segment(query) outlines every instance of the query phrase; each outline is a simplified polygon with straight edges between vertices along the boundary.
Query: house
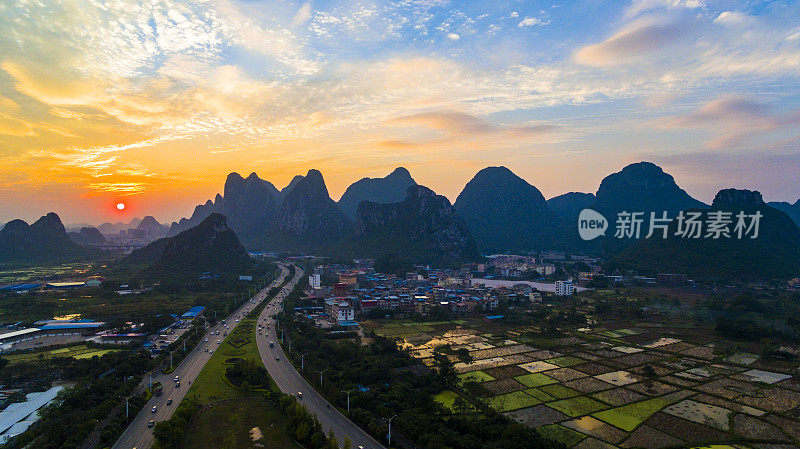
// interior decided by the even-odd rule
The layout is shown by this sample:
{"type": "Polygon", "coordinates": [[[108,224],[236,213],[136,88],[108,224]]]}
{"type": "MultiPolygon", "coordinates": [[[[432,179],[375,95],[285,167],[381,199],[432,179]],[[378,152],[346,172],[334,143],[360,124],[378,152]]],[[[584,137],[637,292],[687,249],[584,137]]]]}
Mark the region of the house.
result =
{"type": "Polygon", "coordinates": [[[568,296],[574,294],[574,287],[572,281],[556,281],[555,286],[555,294],[558,296],[568,296]]]}

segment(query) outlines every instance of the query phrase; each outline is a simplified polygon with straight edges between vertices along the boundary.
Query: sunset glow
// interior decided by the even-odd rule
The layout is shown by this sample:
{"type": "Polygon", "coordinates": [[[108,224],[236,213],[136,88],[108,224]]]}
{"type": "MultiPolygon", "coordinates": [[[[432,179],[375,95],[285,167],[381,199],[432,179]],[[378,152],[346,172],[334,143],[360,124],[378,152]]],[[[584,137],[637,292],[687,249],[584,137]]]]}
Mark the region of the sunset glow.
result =
{"type": "Polygon", "coordinates": [[[800,184],[800,22],[800,2],[781,2],[761,6],[746,2],[650,0],[546,3],[491,2],[197,1],[160,0],[142,3],[73,0],[34,2],[26,0],[0,3],[0,209],[0,220],[37,217],[52,209],[71,222],[108,220],[106,205],[120,195],[140,199],[152,214],[166,221],[190,215],[194,206],[221,191],[228,172],[253,172],[281,187],[310,168],[320,169],[335,200],[351,182],[366,176],[384,176],[397,166],[407,166],[416,180],[453,199],[477,170],[489,165],[507,165],[550,197],[572,190],[594,192],[603,177],[629,163],[648,159],[666,168],[690,194],[707,202],[735,177],[737,187],[759,189],[767,200],[796,200],[800,184]]]}

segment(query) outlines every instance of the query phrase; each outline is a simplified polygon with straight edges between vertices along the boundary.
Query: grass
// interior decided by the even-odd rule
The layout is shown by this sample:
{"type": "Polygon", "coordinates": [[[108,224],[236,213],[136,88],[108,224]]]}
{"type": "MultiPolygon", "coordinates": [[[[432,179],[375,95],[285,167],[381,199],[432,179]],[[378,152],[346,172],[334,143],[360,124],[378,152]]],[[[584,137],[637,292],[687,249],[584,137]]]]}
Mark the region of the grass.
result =
{"type": "Polygon", "coordinates": [[[523,391],[518,391],[510,393],[503,394],[483,399],[485,403],[498,412],[504,412],[532,406],[541,403],[541,401],[528,394],[523,391]]]}
{"type": "Polygon", "coordinates": [[[573,446],[586,438],[587,436],[579,432],[557,424],[551,424],[537,429],[537,431],[542,437],[559,442],[569,447],[573,446]]]}
{"type": "Polygon", "coordinates": [[[63,358],[72,357],[79,359],[90,358],[96,356],[101,356],[109,352],[116,351],[115,349],[106,349],[92,348],[88,347],[84,344],[81,344],[72,346],[49,350],[24,351],[14,354],[4,355],[11,365],[24,362],[34,362],[43,359],[63,358]]]}
{"type": "Polygon", "coordinates": [[[558,399],[564,399],[582,395],[577,391],[559,384],[554,384],[552,385],[546,385],[538,388],[549,395],[554,397],[558,399]]]}
{"type": "Polygon", "coordinates": [[[235,449],[272,449],[298,447],[286,431],[286,419],[278,409],[264,399],[256,398],[238,400],[204,408],[195,419],[191,426],[185,446],[189,448],[206,449],[226,448],[235,449]],[[257,427],[263,436],[257,441],[253,441],[250,430],[257,427]]]}
{"type": "Polygon", "coordinates": [[[565,414],[571,417],[575,417],[582,416],[597,412],[608,407],[607,405],[591,398],[587,396],[579,396],[571,398],[559,400],[548,404],[548,406],[565,414]]]}
{"type": "Polygon", "coordinates": [[[538,388],[531,388],[523,391],[541,402],[546,402],[554,400],[555,398],[538,388]]]}
{"type": "Polygon", "coordinates": [[[236,357],[254,360],[258,363],[263,363],[259,353],[256,341],[256,328],[257,320],[253,318],[245,318],[238,325],[218,346],[215,338],[209,337],[209,343],[201,343],[200,347],[210,347],[214,352],[188,391],[186,397],[194,397],[206,405],[189,426],[185,448],[214,449],[218,448],[241,449],[280,449],[298,446],[286,431],[286,418],[275,405],[262,396],[252,397],[257,391],[252,391],[246,396],[225,379],[225,370],[229,365],[225,360],[236,357]],[[257,427],[263,436],[255,442],[251,436],[251,430],[257,427]]]}
{"type": "Polygon", "coordinates": [[[676,401],[665,396],[654,398],[595,413],[592,416],[614,426],[629,432],[633,431],[637,427],[655,413],[676,401]]]}
{"type": "Polygon", "coordinates": [[[530,374],[515,377],[515,379],[527,387],[532,388],[541,386],[546,385],[558,383],[558,381],[544,374],[540,373],[534,373],[530,374]]]}
{"type": "MultiPolygon", "coordinates": [[[[446,390],[436,395],[435,395],[433,399],[444,407],[451,411],[454,411],[453,407],[455,400],[460,396],[455,392],[448,390],[446,390]]],[[[474,410],[473,406],[467,402],[470,410],[474,410]]]]}
{"type": "Polygon", "coordinates": [[[563,357],[558,357],[545,360],[546,362],[551,363],[560,367],[567,367],[576,365],[580,364],[584,362],[584,360],[576,357],[566,356],[561,356],[563,357]]]}
{"type": "Polygon", "coordinates": [[[215,351],[188,391],[187,396],[195,395],[201,403],[208,403],[226,399],[243,397],[239,390],[225,380],[225,370],[229,365],[226,360],[233,357],[252,359],[260,363],[261,361],[256,342],[255,327],[256,319],[246,318],[217,346],[215,337],[210,335],[208,343],[200,343],[200,347],[206,347],[215,351]]]}
{"type": "Polygon", "coordinates": [[[480,383],[495,380],[495,378],[488,374],[482,371],[474,371],[461,374],[457,376],[460,380],[461,383],[472,381],[480,383]]]}

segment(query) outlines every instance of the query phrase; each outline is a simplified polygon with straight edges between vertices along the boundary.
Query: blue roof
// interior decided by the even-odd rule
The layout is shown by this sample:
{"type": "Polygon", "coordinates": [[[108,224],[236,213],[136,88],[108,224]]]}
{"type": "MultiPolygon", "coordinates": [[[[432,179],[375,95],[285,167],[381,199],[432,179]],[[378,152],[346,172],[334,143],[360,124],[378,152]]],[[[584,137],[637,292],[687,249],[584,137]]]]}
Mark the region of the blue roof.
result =
{"type": "Polygon", "coordinates": [[[192,318],[196,317],[202,313],[205,308],[206,307],[200,306],[195,306],[191,308],[180,317],[183,318],[192,318]]]}
{"type": "Polygon", "coordinates": [[[36,288],[37,288],[42,285],[40,284],[29,283],[27,284],[16,284],[8,285],[1,287],[0,286],[0,290],[9,290],[13,291],[24,290],[28,290],[36,288]]]}
{"type": "Polygon", "coordinates": [[[45,330],[73,329],[92,328],[96,328],[100,327],[105,323],[95,322],[69,322],[71,323],[48,324],[41,326],[40,329],[45,330]]]}
{"type": "Polygon", "coordinates": [[[493,316],[486,316],[487,319],[491,320],[504,318],[504,316],[502,315],[495,315],[493,316]]]}

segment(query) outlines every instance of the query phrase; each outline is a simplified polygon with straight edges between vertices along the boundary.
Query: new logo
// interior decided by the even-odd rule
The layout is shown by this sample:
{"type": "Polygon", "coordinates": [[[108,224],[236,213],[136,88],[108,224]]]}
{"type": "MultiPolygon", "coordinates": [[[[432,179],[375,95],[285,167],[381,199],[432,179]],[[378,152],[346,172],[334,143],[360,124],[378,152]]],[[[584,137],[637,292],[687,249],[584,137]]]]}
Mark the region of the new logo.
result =
{"type": "Polygon", "coordinates": [[[580,237],[584,240],[592,240],[602,235],[604,236],[606,231],[608,228],[608,222],[603,215],[591,209],[583,209],[580,213],[578,219],[578,229],[580,237]]]}

